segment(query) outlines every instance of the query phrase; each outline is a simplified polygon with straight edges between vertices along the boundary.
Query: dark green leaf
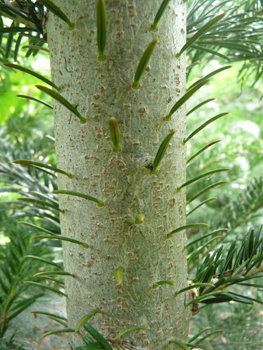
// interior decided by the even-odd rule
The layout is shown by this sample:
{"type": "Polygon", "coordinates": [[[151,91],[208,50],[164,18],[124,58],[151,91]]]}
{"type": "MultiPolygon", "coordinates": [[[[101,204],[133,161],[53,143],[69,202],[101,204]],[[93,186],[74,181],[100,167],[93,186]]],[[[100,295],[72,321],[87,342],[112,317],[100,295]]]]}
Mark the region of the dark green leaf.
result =
{"type": "Polygon", "coordinates": [[[194,87],[200,83],[202,81],[206,80],[215,75],[223,71],[232,67],[233,66],[225,66],[223,67],[222,67],[218,69],[213,71],[202,78],[198,80],[189,87],[188,90],[192,89],[194,87]]]}
{"type": "Polygon", "coordinates": [[[36,85],[37,88],[50,96],[61,104],[75,115],[77,116],[82,124],[86,123],[86,119],[81,115],[73,105],[69,103],[66,99],[56,92],[44,86],[38,85],[36,85]]]}
{"type": "Polygon", "coordinates": [[[167,7],[170,1],[171,0],[163,0],[154,19],[153,25],[152,26],[152,30],[156,30],[157,28],[157,26],[167,7]]]}
{"type": "Polygon", "coordinates": [[[168,234],[167,235],[167,239],[168,239],[173,235],[178,232],[184,230],[194,227],[209,227],[209,225],[205,223],[192,223],[194,224],[189,224],[179,227],[168,234]]]}
{"type": "Polygon", "coordinates": [[[177,57],[180,57],[183,52],[185,51],[206,33],[213,27],[214,27],[216,23],[222,19],[226,14],[227,13],[223,13],[219,15],[218,15],[208,22],[195,33],[191,38],[187,40],[186,44],[185,44],[177,55],[177,57]]]}
{"type": "Polygon", "coordinates": [[[39,2],[40,3],[44,5],[47,9],[53,13],[58,17],[67,23],[70,29],[72,29],[74,28],[74,24],[71,22],[70,21],[66,15],[60,10],[60,8],[55,5],[52,1],[48,0],[38,0],[39,2]]]}
{"type": "Polygon", "coordinates": [[[53,193],[62,194],[64,194],[71,195],[84,198],[95,202],[97,203],[97,205],[101,207],[104,206],[104,203],[99,200],[95,198],[82,193],[77,192],[73,191],[61,190],[55,190],[51,192],[53,193]]]}
{"type": "Polygon", "coordinates": [[[63,296],[67,297],[67,295],[59,290],[47,285],[32,281],[24,281],[25,284],[27,284],[39,287],[45,289],[49,290],[57,294],[59,294],[63,296]]]}
{"type": "Polygon", "coordinates": [[[144,52],[142,57],[141,58],[136,71],[134,78],[133,88],[137,89],[140,85],[139,84],[140,79],[146,68],[151,57],[156,46],[158,42],[157,38],[156,40],[155,38],[148,46],[144,52]]]}
{"type": "Polygon", "coordinates": [[[18,164],[32,166],[37,166],[37,167],[49,169],[59,173],[61,173],[69,177],[70,178],[72,178],[72,175],[64,171],[53,166],[52,166],[42,163],[34,161],[32,161],[24,159],[19,159],[21,160],[14,160],[13,163],[18,164]]]}
{"type": "Polygon", "coordinates": [[[48,316],[52,316],[54,318],[60,319],[66,321],[68,320],[66,318],[59,315],[54,314],[43,311],[30,311],[30,313],[37,314],[45,315],[48,316]]]}
{"type": "Polygon", "coordinates": [[[47,84],[53,87],[59,91],[60,89],[52,82],[48,79],[41,75],[35,72],[24,67],[20,66],[16,64],[8,63],[4,63],[5,66],[16,69],[31,75],[41,80],[47,84]]]}
{"type": "Polygon", "coordinates": [[[176,339],[169,341],[169,343],[173,343],[180,347],[181,349],[186,350],[190,350],[190,348],[185,344],[176,339]]]}
{"type": "Polygon", "coordinates": [[[215,100],[215,98],[212,98],[208,99],[202,102],[197,105],[192,109],[188,112],[187,113],[186,115],[188,116],[189,115],[199,108],[205,104],[210,102],[214,100],[215,100]]]}
{"type": "Polygon", "coordinates": [[[161,144],[158,150],[153,163],[152,173],[156,173],[157,171],[157,169],[161,161],[164,156],[169,145],[169,143],[175,132],[176,131],[174,131],[169,134],[168,134],[161,144]]]}
{"type": "Polygon", "coordinates": [[[82,326],[84,326],[85,323],[94,316],[98,313],[100,313],[100,310],[99,309],[95,309],[93,310],[92,310],[87,314],[81,318],[79,322],[77,324],[75,330],[75,332],[78,332],[82,326]]]}
{"type": "Polygon", "coordinates": [[[105,1],[103,0],[97,0],[97,41],[99,57],[99,60],[103,60],[105,59],[104,50],[106,45],[107,29],[106,12],[105,1]]]}
{"type": "Polygon", "coordinates": [[[43,207],[49,207],[54,209],[57,210],[63,214],[64,214],[64,211],[58,208],[58,207],[44,201],[42,201],[30,198],[20,197],[22,198],[17,198],[15,199],[20,201],[27,202],[28,202],[33,204],[42,206],[43,207]]]}
{"type": "Polygon", "coordinates": [[[71,328],[63,328],[65,329],[60,329],[51,331],[46,333],[41,336],[41,338],[43,338],[51,335],[63,333],[71,333],[75,332],[75,329],[71,328]]]}
{"type": "Polygon", "coordinates": [[[39,261],[42,263],[44,263],[52,265],[57,267],[61,269],[62,269],[64,268],[60,265],[52,261],[39,257],[31,255],[26,255],[25,258],[27,258],[39,261]]]}
{"type": "Polygon", "coordinates": [[[189,185],[190,184],[203,178],[204,177],[212,175],[219,172],[225,171],[229,171],[231,169],[229,168],[219,168],[221,169],[216,169],[203,174],[199,175],[192,179],[186,182],[176,189],[178,190],[178,191],[184,187],[189,185]]]}
{"type": "Polygon", "coordinates": [[[216,140],[218,141],[214,141],[208,144],[203,147],[197,152],[187,160],[187,164],[191,161],[197,156],[205,150],[210,147],[219,142],[221,142],[221,140],[216,140]]]}
{"type": "Polygon", "coordinates": [[[33,277],[40,277],[53,275],[62,276],[70,276],[74,278],[75,278],[75,275],[72,274],[68,272],[64,271],[41,271],[43,272],[39,272],[33,275],[33,277]]]}
{"type": "Polygon", "coordinates": [[[79,244],[86,248],[89,248],[89,245],[87,244],[74,239],[72,239],[68,237],[60,236],[61,235],[57,236],[35,236],[31,238],[34,239],[46,239],[64,241],[76,244],[79,244]]]}
{"type": "Polygon", "coordinates": [[[175,104],[172,108],[169,113],[166,117],[165,119],[168,120],[170,120],[172,115],[185,103],[188,99],[204,85],[209,82],[209,79],[205,80],[203,80],[199,83],[193,88],[187,91],[175,104]]]}
{"type": "Polygon", "coordinates": [[[125,334],[132,331],[141,329],[145,330],[149,327],[146,325],[138,325],[140,326],[136,326],[128,328],[120,332],[116,335],[114,339],[115,339],[115,340],[119,338],[125,334]]]}
{"type": "Polygon", "coordinates": [[[117,120],[113,117],[109,119],[109,124],[111,140],[113,144],[113,150],[114,152],[118,152],[119,150],[120,132],[119,127],[117,120]]]}
{"type": "Polygon", "coordinates": [[[190,134],[184,141],[185,143],[187,142],[194,136],[199,132],[205,128],[205,127],[213,122],[218,119],[230,113],[228,113],[228,112],[226,113],[222,113],[211,118],[207,121],[204,123],[190,134]]]}
{"type": "Polygon", "coordinates": [[[112,347],[104,337],[94,328],[88,323],[86,323],[85,322],[84,327],[88,333],[89,332],[94,339],[98,341],[97,342],[101,344],[105,350],[113,350],[112,347]]]}
{"type": "Polygon", "coordinates": [[[189,243],[185,246],[185,249],[189,247],[210,236],[221,232],[225,232],[228,230],[225,228],[221,229],[219,229],[209,233],[198,238],[189,243]]]}
{"type": "Polygon", "coordinates": [[[228,181],[224,181],[222,182],[218,182],[210,185],[201,191],[199,192],[190,199],[188,200],[187,205],[189,204],[194,200],[203,194],[207,191],[220,185],[228,183],[228,181]]]}
{"type": "Polygon", "coordinates": [[[186,213],[186,216],[189,216],[190,215],[196,210],[205,204],[206,204],[211,201],[216,199],[216,197],[212,198],[206,200],[202,202],[190,211],[186,213]]]}

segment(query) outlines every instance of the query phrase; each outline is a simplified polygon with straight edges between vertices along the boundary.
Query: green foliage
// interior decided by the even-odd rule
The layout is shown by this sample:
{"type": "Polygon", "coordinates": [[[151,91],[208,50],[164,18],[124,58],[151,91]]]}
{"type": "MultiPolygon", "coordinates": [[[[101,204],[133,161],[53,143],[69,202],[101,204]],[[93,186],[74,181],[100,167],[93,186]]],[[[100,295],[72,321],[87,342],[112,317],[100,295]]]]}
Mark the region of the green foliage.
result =
{"type": "Polygon", "coordinates": [[[86,119],[81,115],[73,105],[62,96],[56,92],[44,86],[38,85],[35,86],[41,91],[47,94],[64,106],[64,107],[70,111],[79,119],[82,124],[85,123],[86,123],[86,119]]]}
{"type": "Polygon", "coordinates": [[[165,119],[168,120],[170,120],[172,115],[193,95],[198,91],[201,87],[209,82],[209,79],[205,80],[203,80],[197,84],[191,89],[186,92],[175,104],[172,108],[169,113],[166,117],[165,119]]]}
{"type": "Polygon", "coordinates": [[[26,171],[19,166],[12,164],[12,160],[14,156],[22,155],[31,156],[32,154],[30,147],[33,143],[27,142],[23,145],[20,144],[18,149],[14,143],[10,143],[10,138],[6,137],[5,142],[1,143],[1,150],[0,181],[2,184],[0,191],[5,197],[8,192],[11,197],[9,201],[1,203],[1,209],[0,213],[2,222],[1,227],[1,235],[8,236],[8,243],[0,246],[1,263],[0,264],[0,296],[1,325],[0,338],[2,338],[7,330],[12,324],[12,320],[36,301],[36,299],[44,295],[43,293],[33,293],[34,289],[29,286],[24,284],[25,279],[33,282],[39,279],[32,276],[36,273],[52,260],[52,250],[46,245],[39,244],[33,242],[31,238],[31,232],[18,224],[16,218],[20,216],[28,216],[32,217],[42,210],[36,209],[34,214],[29,208],[27,203],[16,204],[17,201],[13,200],[16,195],[25,194],[30,196],[28,190],[32,190],[32,195],[39,199],[38,192],[33,193],[38,190],[43,197],[48,192],[49,180],[46,175],[43,177],[37,173],[37,179],[35,175],[36,171],[26,171]],[[39,259],[29,260],[26,256],[39,256],[39,259]],[[9,221],[2,221],[9,216],[9,221]]]}
{"type": "Polygon", "coordinates": [[[144,52],[140,60],[135,73],[133,87],[134,88],[136,89],[139,88],[140,84],[139,84],[141,77],[145,70],[151,57],[158,42],[158,39],[154,39],[148,46],[144,52]]]}
{"type": "Polygon", "coordinates": [[[152,30],[156,30],[157,28],[157,26],[166,9],[169,4],[170,0],[163,0],[158,10],[154,19],[153,25],[152,26],[152,30]]]}
{"type": "Polygon", "coordinates": [[[37,272],[38,268],[43,266],[43,263],[38,262],[30,263],[24,256],[28,254],[50,257],[50,250],[39,245],[33,245],[29,234],[21,230],[17,229],[16,231],[9,231],[9,242],[5,245],[0,245],[0,254],[1,258],[0,269],[0,295],[1,325],[0,338],[2,338],[9,327],[13,319],[19,314],[35,302],[36,299],[44,295],[43,293],[37,294],[33,294],[23,282],[27,279],[33,280],[32,275],[37,272]]]}
{"type": "Polygon", "coordinates": [[[107,350],[113,350],[112,347],[108,341],[93,327],[88,323],[85,323],[84,326],[85,330],[93,337],[102,348],[102,349],[107,350]]]}
{"type": "Polygon", "coordinates": [[[3,350],[25,350],[25,348],[21,345],[17,344],[14,339],[15,334],[14,333],[8,341],[6,338],[1,338],[0,341],[0,349],[3,350]]]}
{"type": "Polygon", "coordinates": [[[97,199],[88,195],[81,193],[73,191],[63,190],[54,190],[53,193],[60,194],[66,194],[79,197],[84,198],[88,200],[96,202],[99,207],[105,206],[104,205],[104,203],[97,199]]]}
{"type": "Polygon", "coordinates": [[[43,5],[56,16],[58,17],[67,23],[70,29],[72,29],[74,28],[74,24],[71,22],[70,21],[66,15],[60,10],[60,8],[55,5],[52,1],[48,0],[39,0],[39,2],[43,5]]]}
{"type": "MultiPolygon", "coordinates": [[[[188,215],[191,215],[191,221],[198,222],[199,217],[205,218],[208,224],[188,224],[174,230],[166,238],[181,230],[188,229],[189,235],[195,234],[187,245],[189,269],[194,284],[176,293],[184,293],[195,288],[196,296],[188,305],[192,307],[193,313],[199,311],[198,302],[206,305],[202,313],[206,312],[209,304],[235,302],[244,303],[246,308],[255,301],[262,303],[262,298],[259,291],[261,285],[249,281],[254,278],[261,278],[262,249],[263,239],[260,229],[255,234],[252,228],[245,236],[243,228],[249,222],[259,216],[263,198],[262,191],[262,178],[250,175],[250,181],[243,192],[233,189],[224,191],[216,188],[227,181],[216,182],[212,176],[220,171],[227,171],[230,163],[234,162],[242,152],[257,153],[250,162],[259,173],[260,140],[253,141],[247,144],[242,137],[237,143],[236,121],[230,117],[227,122],[222,122],[218,119],[227,113],[217,114],[199,126],[201,117],[214,111],[211,105],[213,98],[197,101],[194,93],[212,77],[230,67],[226,66],[215,70],[212,68],[209,73],[196,79],[183,97],[176,102],[166,119],[170,119],[173,113],[187,101],[194,102],[194,106],[187,114],[192,114],[189,123],[192,132],[185,141],[189,140],[200,131],[199,138],[189,146],[192,154],[188,160],[188,175],[191,179],[180,186],[178,190],[188,185],[188,215]],[[211,228],[224,227],[206,234],[201,230],[196,234],[196,229],[209,224],[211,228]],[[251,286],[258,294],[255,298],[245,294],[244,287],[251,286]],[[210,189],[219,195],[219,199],[207,198],[210,189]],[[240,238],[236,238],[234,229],[240,227],[240,238]],[[189,162],[198,161],[198,167],[189,162]],[[209,124],[217,119],[216,126],[209,124]],[[196,181],[205,178],[206,183],[196,181]],[[203,128],[209,125],[209,131],[203,128]],[[231,286],[231,291],[225,290],[231,286]]],[[[235,7],[235,1],[222,1],[211,7],[212,0],[196,1],[189,1],[190,8],[188,15],[187,42],[178,55],[187,50],[190,62],[188,78],[194,76],[196,64],[207,56],[230,62],[241,61],[240,72],[246,76],[250,70],[254,73],[251,84],[255,85],[262,75],[261,59],[262,25],[260,16],[262,11],[258,1],[245,1],[235,7]],[[222,11],[227,12],[218,15],[222,11]]],[[[46,244],[48,239],[61,241],[65,240],[80,244],[86,244],[60,236],[57,192],[56,180],[41,166],[23,168],[17,165],[11,164],[10,158],[2,156],[3,162],[0,169],[4,186],[0,191],[12,193],[7,210],[12,211],[11,220],[26,216],[30,222],[25,223],[30,229],[44,231],[46,236],[34,236],[46,244]],[[19,203],[13,200],[16,194],[23,195],[25,200],[19,203]]],[[[13,20],[9,27],[0,21],[0,35],[4,46],[0,53],[3,61],[11,57],[17,60],[20,45],[26,38],[29,44],[26,56],[35,55],[46,41],[42,33],[43,4],[72,27],[72,23],[48,0],[44,0],[34,3],[17,0],[17,7],[0,3],[0,11],[13,20]],[[20,27],[27,20],[28,28],[20,27]]],[[[82,337],[87,345],[80,349],[112,349],[108,341],[89,324],[85,324],[86,329],[96,341],[86,336],[82,337]]],[[[199,348],[206,349],[210,347],[200,344],[218,332],[212,331],[205,335],[206,329],[192,336],[188,343],[184,344],[177,340],[170,341],[185,349],[199,348]]],[[[157,43],[156,38],[146,50],[142,57],[135,74],[133,87],[138,89],[140,79],[157,43]]],[[[100,15],[98,23],[98,47],[100,59],[104,59],[104,49],[106,41],[105,5],[102,11],[98,11],[100,15]]],[[[54,98],[76,115],[82,123],[86,121],[71,104],[61,96],[46,87],[37,87],[54,98]]],[[[9,292],[7,284],[12,276],[13,255],[9,266],[2,265],[5,282],[1,283],[4,293],[9,292]]],[[[37,256],[35,252],[27,252],[34,263],[54,265],[53,261],[37,256]]],[[[169,140],[158,151],[154,165],[155,172],[168,146],[169,140]]],[[[163,1],[155,18],[153,27],[155,28],[169,2],[163,1]]],[[[66,275],[69,273],[57,271],[44,271],[33,276],[44,277],[48,274],[66,275]]],[[[240,171],[241,167],[234,164],[228,177],[233,180],[240,171]]],[[[26,283],[41,286],[65,295],[60,289],[40,284],[35,280],[26,283]]],[[[92,197],[78,193],[82,196],[102,206],[102,202],[92,197]]],[[[31,152],[14,157],[32,159],[31,152]]],[[[221,99],[225,105],[228,101],[227,89],[221,99]]],[[[44,159],[50,170],[58,171],[53,165],[49,166],[49,159],[44,159]]],[[[22,103],[17,102],[16,114],[22,110],[22,103]]],[[[239,119],[241,114],[238,100],[234,109],[235,113],[239,110],[239,119]]],[[[167,284],[173,281],[158,281],[155,285],[167,284]]],[[[74,329],[66,328],[60,332],[73,332],[74,329]]],[[[8,83],[14,75],[6,73],[8,83]]],[[[27,303],[18,304],[19,312],[27,303]]],[[[216,83],[220,86],[223,78],[217,78],[216,83]]],[[[116,150],[119,142],[113,141],[116,150]]],[[[99,5],[103,5],[105,1],[98,1],[99,5]]],[[[66,194],[77,194],[65,190],[66,194]]],[[[204,86],[204,94],[208,95],[207,91],[204,86]]],[[[50,334],[59,333],[53,330],[50,334]]],[[[28,302],[33,302],[33,296],[28,302]]],[[[5,248],[11,247],[10,243],[5,248]]]]}
{"type": "MultiPolygon", "coordinates": [[[[261,62],[262,56],[261,48],[262,36],[261,6],[259,1],[244,1],[237,5],[236,1],[222,1],[215,5],[211,6],[212,1],[208,0],[201,1],[194,0],[188,2],[189,7],[187,18],[187,42],[192,43],[188,48],[189,61],[193,64],[200,62],[206,63],[205,57],[210,60],[215,56],[219,58],[233,62],[242,61],[243,65],[241,69],[243,73],[251,75],[252,70],[254,82],[258,80],[262,74],[261,62]],[[193,40],[202,29],[210,22],[214,20],[220,11],[227,13],[218,24],[213,26],[194,43],[193,40]]],[[[188,76],[191,70],[190,68],[188,76]]]]}
{"type": "Polygon", "coordinates": [[[113,150],[114,152],[118,152],[119,150],[120,132],[119,127],[117,120],[113,117],[109,119],[109,124],[111,140],[113,145],[113,150]]]}
{"type": "Polygon", "coordinates": [[[103,0],[97,0],[97,41],[99,57],[99,60],[104,60],[105,58],[104,51],[106,44],[107,31],[106,12],[105,1],[103,0]]]}
{"type": "Polygon", "coordinates": [[[200,287],[197,292],[197,297],[187,304],[190,305],[199,302],[206,304],[227,302],[228,301],[235,301],[241,303],[246,303],[253,304],[253,301],[263,303],[261,299],[253,298],[236,293],[226,291],[226,289],[233,285],[257,287],[259,285],[251,283],[247,284],[247,281],[259,278],[263,276],[263,270],[261,265],[263,260],[263,244],[262,227],[260,227],[255,234],[252,228],[244,237],[239,247],[237,247],[236,241],[233,241],[226,254],[222,245],[217,249],[215,249],[211,255],[207,255],[197,268],[196,275],[192,280],[193,283],[213,283],[215,286],[205,287],[200,287]]]}
{"type": "Polygon", "coordinates": [[[170,142],[175,132],[176,131],[172,131],[171,133],[166,136],[166,137],[162,142],[158,150],[154,160],[153,162],[152,169],[151,173],[156,173],[159,165],[166,152],[170,142]]]}

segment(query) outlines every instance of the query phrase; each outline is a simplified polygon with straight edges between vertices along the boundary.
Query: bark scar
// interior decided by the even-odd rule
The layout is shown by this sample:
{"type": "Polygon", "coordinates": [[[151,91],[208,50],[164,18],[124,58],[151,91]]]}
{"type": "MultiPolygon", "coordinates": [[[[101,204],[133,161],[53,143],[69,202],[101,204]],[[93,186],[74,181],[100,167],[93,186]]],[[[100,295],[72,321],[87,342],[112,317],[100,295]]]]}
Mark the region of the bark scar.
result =
{"type": "Polygon", "coordinates": [[[67,72],[72,73],[72,70],[68,70],[67,63],[67,61],[65,57],[64,56],[65,62],[65,68],[67,72]]]}

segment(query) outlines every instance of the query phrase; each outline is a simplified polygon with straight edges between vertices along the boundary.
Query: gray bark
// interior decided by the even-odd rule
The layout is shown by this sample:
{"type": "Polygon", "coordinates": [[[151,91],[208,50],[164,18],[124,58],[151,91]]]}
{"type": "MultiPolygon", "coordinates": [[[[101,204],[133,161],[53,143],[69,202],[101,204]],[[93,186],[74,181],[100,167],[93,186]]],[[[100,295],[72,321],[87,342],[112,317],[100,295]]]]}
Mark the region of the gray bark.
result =
{"type": "MultiPolygon", "coordinates": [[[[61,217],[62,234],[90,244],[89,249],[69,243],[63,244],[64,269],[74,274],[76,278],[66,277],[67,309],[69,327],[75,327],[80,318],[93,309],[98,308],[103,312],[91,319],[90,323],[108,339],[113,339],[118,332],[135,325],[148,325],[148,329],[129,332],[120,339],[126,341],[127,348],[140,349],[165,349],[171,339],[187,340],[190,312],[185,306],[186,296],[182,294],[175,298],[173,293],[187,285],[187,271],[184,232],[177,233],[170,239],[166,239],[166,235],[176,228],[185,224],[185,190],[177,191],[177,187],[185,181],[185,148],[184,143],[186,120],[184,106],[173,115],[171,121],[164,120],[170,109],[185,91],[185,54],[178,60],[176,54],[185,42],[185,5],[183,0],[171,1],[159,25],[158,31],[151,31],[151,25],[162,0],[106,0],[107,18],[107,39],[104,62],[98,60],[96,36],[96,0],[54,0],[76,26],[71,31],[66,24],[49,12],[47,20],[47,31],[51,60],[52,79],[61,89],[61,93],[88,121],[82,125],[77,118],[54,100],[55,129],[57,160],[57,166],[73,175],[72,180],[62,175],[58,176],[59,188],[85,193],[105,202],[105,206],[99,208],[94,202],[67,195],[59,195],[60,207],[66,212],[61,217]],[[133,78],[139,61],[145,49],[154,38],[158,38],[159,42],[149,63],[148,70],[143,74],[139,89],[132,89],[133,78]],[[152,174],[147,167],[153,160],[162,141],[173,130],[177,130],[156,174],[152,174]],[[119,123],[121,136],[120,152],[113,153],[108,122],[110,117],[115,117],[119,123]],[[118,284],[113,275],[116,268],[124,268],[122,284],[118,284]],[[162,285],[154,290],[153,285],[160,280],[173,280],[177,285],[162,285]],[[145,218],[142,224],[133,224],[137,214],[144,214],[145,218]]],[[[70,336],[71,348],[82,344],[81,338],[77,334],[70,336]]],[[[168,346],[175,349],[175,345],[168,346]]]]}

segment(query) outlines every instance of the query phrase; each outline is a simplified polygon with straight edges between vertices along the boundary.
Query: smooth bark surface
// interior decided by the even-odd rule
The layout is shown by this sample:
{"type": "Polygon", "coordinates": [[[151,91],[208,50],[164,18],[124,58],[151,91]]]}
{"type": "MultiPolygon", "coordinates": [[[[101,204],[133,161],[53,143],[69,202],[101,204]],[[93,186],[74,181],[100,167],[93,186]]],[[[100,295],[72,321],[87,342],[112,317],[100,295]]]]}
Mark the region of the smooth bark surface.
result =
{"type": "MultiPolygon", "coordinates": [[[[184,231],[166,240],[167,233],[185,224],[185,189],[177,192],[177,188],[185,181],[185,147],[183,143],[186,121],[184,106],[169,121],[163,120],[173,105],[185,93],[185,54],[177,60],[176,55],[185,42],[185,5],[183,0],[171,1],[160,22],[157,31],[152,31],[151,26],[162,0],[106,0],[107,20],[107,38],[104,61],[99,61],[97,48],[96,1],[86,0],[54,0],[76,26],[71,31],[66,24],[49,12],[47,19],[47,33],[51,59],[52,80],[61,88],[61,94],[88,120],[84,125],[71,113],[54,101],[57,167],[74,175],[72,179],[59,174],[59,189],[81,192],[103,201],[105,205],[100,207],[92,201],[63,194],[59,195],[60,207],[66,212],[61,217],[62,234],[90,244],[89,249],[69,243],[63,243],[64,259],[64,270],[74,274],[76,278],[66,277],[67,309],[69,327],[75,327],[80,318],[97,307],[103,312],[91,318],[90,323],[108,339],[113,339],[117,333],[132,326],[147,325],[147,329],[130,332],[119,339],[128,343],[119,343],[120,348],[133,349],[152,349],[177,348],[174,344],[169,345],[169,341],[175,338],[187,341],[190,313],[189,308],[185,310],[186,294],[181,294],[175,298],[173,293],[187,285],[187,272],[184,231]],[[132,88],[134,76],[139,61],[150,42],[157,37],[158,42],[147,68],[140,81],[140,89],[132,88]],[[172,130],[176,131],[156,174],[152,174],[150,168],[161,143],[172,130]],[[120,130],[120,152],[114,152],[110,137],[109,120],[116,117],[120,130]],[[118,284],[113,272],[120,267],[124,269],[122,282],[118,284]],[[175,281],[175,286],[165,284],[153,289],[156,282],[164,280],[175,281]],[[141,224],[134,224],[139,213],[145,216],[141,224]]],[[[82,344],[81,337],[77,335],[70,336],[71,348],[82,344]]]]}

